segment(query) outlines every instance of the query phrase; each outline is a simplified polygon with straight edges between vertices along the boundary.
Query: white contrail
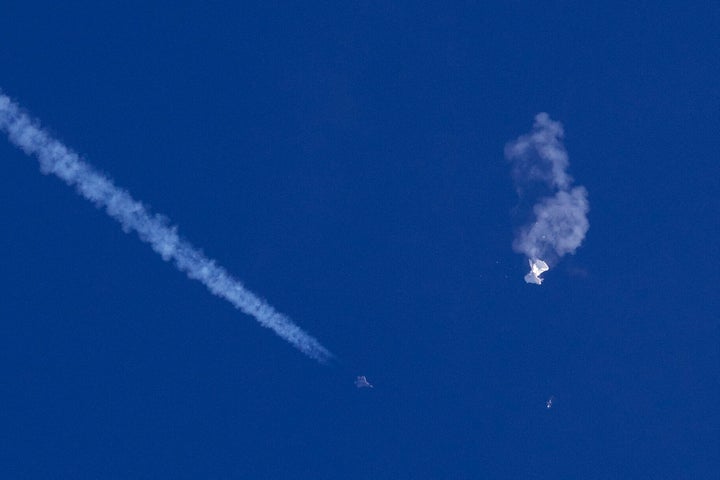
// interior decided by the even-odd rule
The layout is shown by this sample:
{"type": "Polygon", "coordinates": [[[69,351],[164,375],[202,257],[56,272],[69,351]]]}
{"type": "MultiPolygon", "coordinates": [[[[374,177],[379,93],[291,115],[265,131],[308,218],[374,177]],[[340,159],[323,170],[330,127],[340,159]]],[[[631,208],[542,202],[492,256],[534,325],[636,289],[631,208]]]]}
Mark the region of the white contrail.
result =
{"type": "Polygon", "coordinates": [[[505,156],[513,165],[513,176],[519,196],[524,204],[533,203],[533,220],[521,228],[513,244],[515,250],[526,255],[530,263],[531,271],[525,278],[528,283],[540,284],[543,280],[538,277],[540,270],[548,270],[547,262],[554,262],[566,254],[573,253],[581,244],[589,228],[587,191],[583,186],[572,187],[573,180],[567,173],[569,163],[567,153],[562,142],[564,131],[561,123],[553,121],[546,113],[540,113],[536,115],[532,132],[521,136],[506,146],[505,156]]]}
{"type": "Polygon", "coordinates": [[[252,316],[263,326],[269,328],[309,357],[324,363],[332,357],[329,351],[285,316],[249,291],[235,278],[189,243],[178,236],[176,227],[169,225],[168,220],[159,215],[150,213],[146,207],[134,199],[124,190],[114,185],[111,180],[80,159],[78,155],[53,138],[6,96],[0,93],[0,129],[7,133],[10,141],[28,154],[38,157],[43,174],[54,174],[70,186],[74,186],[78,193],[99,207],[104,208],[109,215],[118,221],[126,232],[135,231],[143,242],[147,243],[167,261],[173,260],[178,269],[203,284],[214,294],[225,299],[241,311],[252,316]]]}

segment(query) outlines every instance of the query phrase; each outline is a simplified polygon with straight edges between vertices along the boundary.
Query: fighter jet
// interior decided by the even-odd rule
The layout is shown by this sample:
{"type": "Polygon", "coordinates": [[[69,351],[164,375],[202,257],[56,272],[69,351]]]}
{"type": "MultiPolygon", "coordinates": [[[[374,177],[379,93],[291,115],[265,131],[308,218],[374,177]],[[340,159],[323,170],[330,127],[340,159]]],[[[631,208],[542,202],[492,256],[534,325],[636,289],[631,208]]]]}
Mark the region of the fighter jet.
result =
{"type": "Polygon", "coordinates": [[[373,385],[368,382],[365,376],[357,376],[356,381],[355,379],[355,384],[357,388],[374,388],[373,385]]]}
{"type": "Polygon", "coordinates": [[[531,283],[539,285],[541,284],[543,280],[540,276],[544,272],[549,270],[547,263],[539,259],[528,259],[531,270],[524,278],[527,283],[531,283]]]}

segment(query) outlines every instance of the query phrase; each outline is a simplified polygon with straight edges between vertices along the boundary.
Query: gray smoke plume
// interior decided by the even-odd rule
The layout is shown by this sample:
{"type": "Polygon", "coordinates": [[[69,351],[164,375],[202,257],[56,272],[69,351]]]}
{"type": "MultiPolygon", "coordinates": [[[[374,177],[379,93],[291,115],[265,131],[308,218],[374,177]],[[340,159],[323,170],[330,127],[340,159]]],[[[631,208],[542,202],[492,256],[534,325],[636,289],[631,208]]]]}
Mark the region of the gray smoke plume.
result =
{"type": "MultiPolygon", "coordinates": [[[[521,227],[513,243],[513,250],[526,255],[532,270],[537,261],[542,260],[552,265],[565,255],[574,252],[581,244],[589,228],[587,217],[589,206],[586,189],[581,186],[572,187],[573,179],[567,173],[569,162],[567,153],[562,142],[564,131],[561,123],[551,120],[548,114],[540,113],[536,115],[532,131],[509,143],[505,149],[505,157],[512,165],[512,173],[516,188],[522,204],[533,203],[531,219],[521,227]]],[[[526,282],[539,284],[542,280],[535,276],[530,282],[526,275],[526,282]]]]}
{"type": "Polygon", "coordinates": [[[332,357],[331,353],[315,339],[274,308],[245,288],[243,284],[185,240],[179,237],[176,227],[170,225],[163,216],[150,213],[147,207],[132,198],[128,192],[114,185],[112,180],[96,171],[93,167],[81,160],[78,155],[53,138],[6,96],[0,93],[0,129],[7,133],[10,141],[28,154],[38,157],[43,174],[54,174],[99,208],[104,208],[108,215],[118,221],[126,232],[135,231],[141,240],[146,243],[166,261],[173,261],[177,269],[205,285],[210,292],[226,300],[243,312],[253,317],[264,327],[268,328],[309,357],[324,363],[332,357]]]}

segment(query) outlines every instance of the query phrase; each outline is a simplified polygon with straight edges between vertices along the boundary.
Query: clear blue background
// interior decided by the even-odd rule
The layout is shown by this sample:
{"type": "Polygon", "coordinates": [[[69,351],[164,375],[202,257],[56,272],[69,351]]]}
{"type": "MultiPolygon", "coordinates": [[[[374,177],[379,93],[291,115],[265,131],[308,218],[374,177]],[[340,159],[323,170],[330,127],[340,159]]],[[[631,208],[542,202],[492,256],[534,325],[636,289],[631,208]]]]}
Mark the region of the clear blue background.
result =
{"type": "Polygon", "coordinates": [[[256,479],[720,478],[720,336],[718,246],[720,239],[720,9],[715,2],[338,2],[8,2],[0,13],[0,86],[69,146],[156,211],[168,215],[186,237],[325,344],[338,358],[333,366],[320,366],[180,273],[54,177],[41,176],[35,160],[1,141],[2,269],[0,313],[0,477],[5,478],[251,478],[256,479]],[[564,124],[573,177],[590,191],[590,230],[583,247],[547,274],[542,288],[524,284],[525,260],[511,250],[516,198],[503,152],[504,144],[530,129],[533,116],[542,110],[564,124]],[[357,391],[352,379],[365,374],[376,388],[357,391]]]}

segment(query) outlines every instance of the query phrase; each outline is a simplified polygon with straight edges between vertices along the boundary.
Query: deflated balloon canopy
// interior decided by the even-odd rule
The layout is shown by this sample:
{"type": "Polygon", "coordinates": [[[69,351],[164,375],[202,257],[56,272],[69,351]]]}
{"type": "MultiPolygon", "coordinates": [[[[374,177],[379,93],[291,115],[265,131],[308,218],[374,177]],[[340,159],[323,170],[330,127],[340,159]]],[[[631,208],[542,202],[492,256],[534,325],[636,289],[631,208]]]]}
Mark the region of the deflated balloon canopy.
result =
{"type": "Polygon", "coordinates": [[[543,279],[539,277],[543,273],[549,270],[549,266],[543,260],[537,259],[529,259],[529,264],[531,269],[529,273],[525,275],[524,279],[526,283],[530,283],[539,285],[542,284],[543,279]]]}
{"type": "Polygon", "coordinates": [[[536,114],[532,131],[507,144],[505,151],[506,158],[512,165],[513,177],[520,200],[518,217],[526,222],[518,229],[512,245],[515,251],[524,254],[529,261],[531,270],[524,278],[527,283],[540,285],[542,281],[541,274],[548,270],[548,264],[539,257],[549,258],[554,264],[567,254],[573,254],[582,243],[589,228],[587,216],[589,210],[588,191],[583,186],[573,186],[573,178],[568,174],[569,158],[563,142],[563,125],[551,119],[547,113],[536,114]]]}

